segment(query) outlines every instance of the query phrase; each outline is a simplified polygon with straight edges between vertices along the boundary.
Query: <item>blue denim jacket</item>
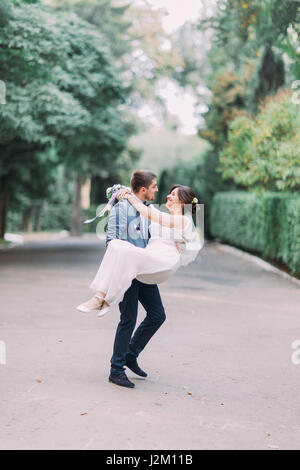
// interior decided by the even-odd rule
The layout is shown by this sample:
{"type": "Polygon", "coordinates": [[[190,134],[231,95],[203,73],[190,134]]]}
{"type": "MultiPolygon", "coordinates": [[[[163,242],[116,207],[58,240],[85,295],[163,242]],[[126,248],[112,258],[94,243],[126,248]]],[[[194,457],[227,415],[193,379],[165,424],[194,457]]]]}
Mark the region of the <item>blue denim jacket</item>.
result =
{"type": "Polygon", "coordinates": [[[114,239],[119,239],[127,241],[138,247],[146,248],[150,237],[149,227],[151,222],[141,217],[139,212],[126,200],[119,202],[112,208],[109,216],[106,241],[106,246],[108,246],[109,242],[114,239]]]}

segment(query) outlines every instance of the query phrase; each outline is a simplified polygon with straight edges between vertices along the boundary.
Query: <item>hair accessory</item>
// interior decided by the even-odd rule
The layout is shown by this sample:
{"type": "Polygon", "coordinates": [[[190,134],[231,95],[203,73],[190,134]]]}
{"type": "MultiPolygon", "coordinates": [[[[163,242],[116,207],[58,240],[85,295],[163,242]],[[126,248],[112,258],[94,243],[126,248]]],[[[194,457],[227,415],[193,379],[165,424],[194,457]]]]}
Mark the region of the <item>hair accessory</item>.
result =
{"type": "Polygon", "coordinates": [[[198,202],[198,200],[195,196],[192,201],[192,204],[197,204],[198,202]]]}

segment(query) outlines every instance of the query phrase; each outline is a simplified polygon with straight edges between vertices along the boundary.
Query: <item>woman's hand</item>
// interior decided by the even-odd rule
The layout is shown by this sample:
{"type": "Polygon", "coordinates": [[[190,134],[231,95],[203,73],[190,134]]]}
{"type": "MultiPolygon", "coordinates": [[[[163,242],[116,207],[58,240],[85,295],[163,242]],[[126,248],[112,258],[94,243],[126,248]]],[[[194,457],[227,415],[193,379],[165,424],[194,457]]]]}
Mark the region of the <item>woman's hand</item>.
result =
{"type": "Polygon", "coordinates": [[[119,202],[120,198],[127,199],[129,195],[132,192],[128,189],[122,189],[117,193],[116,197],[119,202]]]}

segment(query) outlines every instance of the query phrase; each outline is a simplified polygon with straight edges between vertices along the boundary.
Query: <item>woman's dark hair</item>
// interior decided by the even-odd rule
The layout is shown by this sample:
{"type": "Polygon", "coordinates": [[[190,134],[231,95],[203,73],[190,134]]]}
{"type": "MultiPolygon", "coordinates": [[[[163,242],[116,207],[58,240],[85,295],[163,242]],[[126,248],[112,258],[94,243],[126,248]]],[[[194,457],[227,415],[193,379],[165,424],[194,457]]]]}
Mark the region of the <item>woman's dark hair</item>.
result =
{"type": "Polygon", "coordinates": [[[136,193],[143,187],[147,188],[148,189],[152,182],[157,176],[152,172],[148,170],[139,170],[134,172],[131,178],[131,184],[132,190],[136,193]]]}
{"type": "Polygon", "coordinates": [[[170,194],[173,190],[178,188],[178,197],[180,201],[181,202],[185,204],[185,212],[190,212],[194,215],[197,211],[197,203],[192,201],[196,196],[195,197],[195,193],[191,187],[180,185],[175,185],[171,188],[170,192],[170,194]]]}

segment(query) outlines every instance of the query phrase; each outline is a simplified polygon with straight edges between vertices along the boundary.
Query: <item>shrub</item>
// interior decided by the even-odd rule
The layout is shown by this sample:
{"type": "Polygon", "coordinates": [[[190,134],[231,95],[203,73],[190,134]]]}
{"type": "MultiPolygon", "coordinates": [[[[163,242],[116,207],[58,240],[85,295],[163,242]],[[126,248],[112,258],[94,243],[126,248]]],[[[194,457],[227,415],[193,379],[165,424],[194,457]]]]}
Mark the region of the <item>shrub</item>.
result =
{"type": "Polygon", "coordinates": [[[293,274],[300,273],[300,197],[290,193],[266,193],[260,196],[245,192],[233,191],[224,193],[217,193],[214,197],[211,210],[210,229],[213,236],[250,251],[260,253],[263,258],[270,258],[282,262],[289,267],[293,274]]]}

